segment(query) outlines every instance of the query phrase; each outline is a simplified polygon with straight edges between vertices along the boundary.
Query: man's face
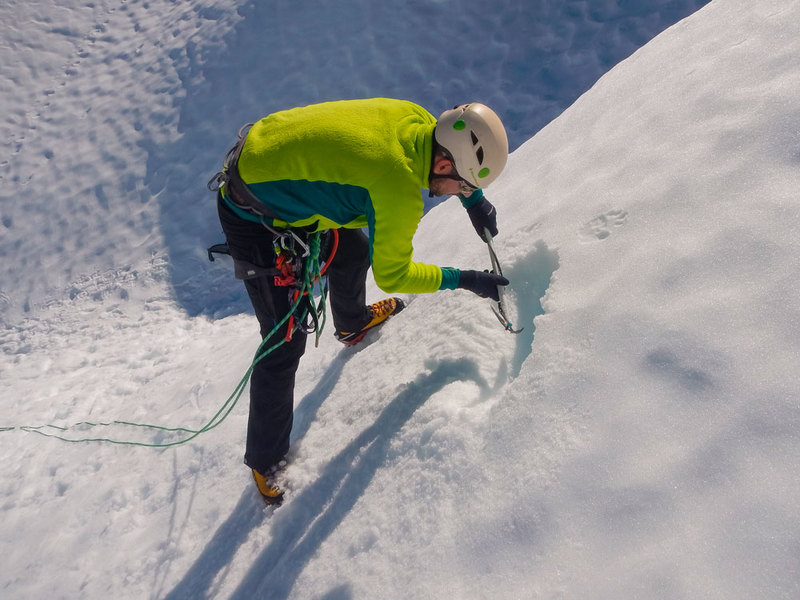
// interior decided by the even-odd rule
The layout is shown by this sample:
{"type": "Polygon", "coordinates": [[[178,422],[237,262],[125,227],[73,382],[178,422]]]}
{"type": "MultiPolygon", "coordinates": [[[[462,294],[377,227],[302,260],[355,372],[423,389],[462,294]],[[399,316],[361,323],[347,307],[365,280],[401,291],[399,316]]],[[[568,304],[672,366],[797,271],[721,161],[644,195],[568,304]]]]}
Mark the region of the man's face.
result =
{"type": "Polygon", "coordinates": [[[457,177],[457,173],[451,161],[447,158],[439,157],[434,160],[433,169],[433,173],[438,176],[431,179],[429,185],[429,189],[433,195],[439,196],[456,195],[461,193],[468,197],[471,193],[468,187],[464,185],[457,177]],[[447,176],[454,176],[452,178],[447,176]]]}
{"type": "Polygon", "coordinates": [[[442,196],[455,195],[460,193],[460,182],[454,179],[444,178],[439,178],[431,180],[429,188],[432,193],[436,196],[442,196]]]}

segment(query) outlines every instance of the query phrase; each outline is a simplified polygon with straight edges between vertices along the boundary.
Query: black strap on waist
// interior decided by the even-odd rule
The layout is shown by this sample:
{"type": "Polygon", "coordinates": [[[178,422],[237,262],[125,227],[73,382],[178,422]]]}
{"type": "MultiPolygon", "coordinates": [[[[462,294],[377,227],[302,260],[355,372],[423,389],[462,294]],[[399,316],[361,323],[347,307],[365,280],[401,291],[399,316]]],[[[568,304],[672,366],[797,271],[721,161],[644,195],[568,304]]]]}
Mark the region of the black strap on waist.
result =
{"type": "Polygon", "coordinates": [[[224,197],[230,201],[239,208],[263,218],[282,220],[280,216],[258,199],[241,177],[238,168],[238,162],[249,128],[254,124],[248,123],[239,130],[238,135],[239,140],[228,152],[223,162],[223,168],[209,180],[207,186],[210,191],[222,193],[224,197]]]}
{"type": "Polygon", "coordinates": [[[237,279],[244,280],[252,279],[266,276],[271,277],[279,276],[283,273],[274,266],[268,267],[257,265],[253,263],[232,257],[229,246],[226,242],[220,244],[216,244],[208,248],[208,257],[211,262],[215,261],[214,254],[227,255],[233,258],[234,266],[234,274],[237,279]]]}

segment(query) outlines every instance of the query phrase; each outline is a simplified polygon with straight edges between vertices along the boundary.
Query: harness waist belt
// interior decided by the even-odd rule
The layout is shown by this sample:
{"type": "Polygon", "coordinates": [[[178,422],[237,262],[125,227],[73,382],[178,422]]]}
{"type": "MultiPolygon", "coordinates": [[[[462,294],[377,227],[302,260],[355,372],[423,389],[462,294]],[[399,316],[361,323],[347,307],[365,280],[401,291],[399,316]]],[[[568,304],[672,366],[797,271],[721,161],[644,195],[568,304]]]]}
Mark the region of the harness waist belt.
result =
{"type": "Polygon", "coordinates": [[[266,218],[282,220],[281,217],[259,200],[247,185],[241,178],[238,171],[238,159],[246,138],[246,136],[241,139],[236,148],[226,169],[227,181],[225,187],[225,195],[234,203],[241,208],[248,210],[266,218]]]}
{"type": "MultiPolygon", "coordinates": [[[[212,177],[207,186],[210,191],[219,193],[227,200],[236,207],[260,217],[262,222],[266,226],[264,219],[287,221],[271,208],[264,204],[252,191],[242,179],[238,170],[238,162],[247,134],[242,132],[251,124],[247,124],[239,130],[239,140],[235,146],[230,149],[226,155],[223,165],[223,169],[212,177]]],[[[318,226],[318,222],[302,227],[289,227],[281,228],[282,231],[301,231],[306,234],[316,231],[318,226]]],[[[267,226],[271,231],[276,232],[271,227],[267,226]]]]}

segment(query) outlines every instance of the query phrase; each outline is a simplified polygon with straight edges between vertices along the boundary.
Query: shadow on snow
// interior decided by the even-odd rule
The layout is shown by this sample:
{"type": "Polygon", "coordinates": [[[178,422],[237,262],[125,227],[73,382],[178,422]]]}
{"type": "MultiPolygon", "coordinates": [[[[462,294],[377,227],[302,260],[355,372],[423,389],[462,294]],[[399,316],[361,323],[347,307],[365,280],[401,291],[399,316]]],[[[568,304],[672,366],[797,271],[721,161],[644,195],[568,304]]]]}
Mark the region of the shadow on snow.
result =
{"type": "MultiPolygon", "coordinates": [[[[249,570],[232,595],[232,599],[271,598],[286,598],[305,567],[324,542],[342,522],[368,487],[376,473],[384,463],[392,440],[425,401],[453,381],[473,380],[485,390],[486,384],[479,375],[478,367],[471,359],[443,361],[408,385],[399,395],[386,406],[376,421],[333,458],[317,480],[291,499],[273,515],[272,540],[253,561],[249,570]]],[[[207,597],[213,581],[229,564],[239,546],[245,541],[252,530],[262,524],[264,515],[253,492],[248,488],[243,494],[232,514],[219,528],[201,555],[183,578],[166,598],[173,600],[207,597]]],[[[315,389],[304,398],[298,406],[301,436],[308,428],[308,424],[337,379],[347,358],[337,359],[315,389]]],[[[346,588],[337,588],[335,598],[345,598],[350,595],[346,588]]]]}

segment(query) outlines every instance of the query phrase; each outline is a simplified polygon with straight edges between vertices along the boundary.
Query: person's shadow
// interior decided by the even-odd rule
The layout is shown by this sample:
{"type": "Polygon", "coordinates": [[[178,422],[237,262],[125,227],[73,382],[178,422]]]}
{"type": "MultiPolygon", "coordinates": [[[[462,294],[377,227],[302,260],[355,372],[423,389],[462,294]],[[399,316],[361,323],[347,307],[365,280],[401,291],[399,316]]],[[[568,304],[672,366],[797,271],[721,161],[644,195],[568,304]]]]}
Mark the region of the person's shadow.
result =
{"type": "MultiPolygon", "coordinates": [[[[319,478],[295,497],[291,497],[273,516],[272,541],[254,560],[249,570],[232,595],[232,599],[263,599],[287,597],[305,566],[328,537],[343,520],[362,495],[385,460],[392,439],[425,401],[452,381],[473,380],[487,393],[488,387],[481,377],[474,361],[467,359],[442,361],[432,366],[430,372],[421,374],[387,405],[376,421],[333,458],[319,478]]],[[[249,488],[243,494],[232,515],[221,525],[204,551],[182,579],[166,597],[170,600],[203,598],[213,594],[211,586],[218,574],[223,571],[252,530],[263,523],[264,514],[249,488]]],[[[314,413],[330,391],[348,357],[339,357],[332,365],[315,390],[305,397],[298,407],[314,413]]],[[[310,419],[307,414],[302,421],[308,423],[310,419]]]]}

